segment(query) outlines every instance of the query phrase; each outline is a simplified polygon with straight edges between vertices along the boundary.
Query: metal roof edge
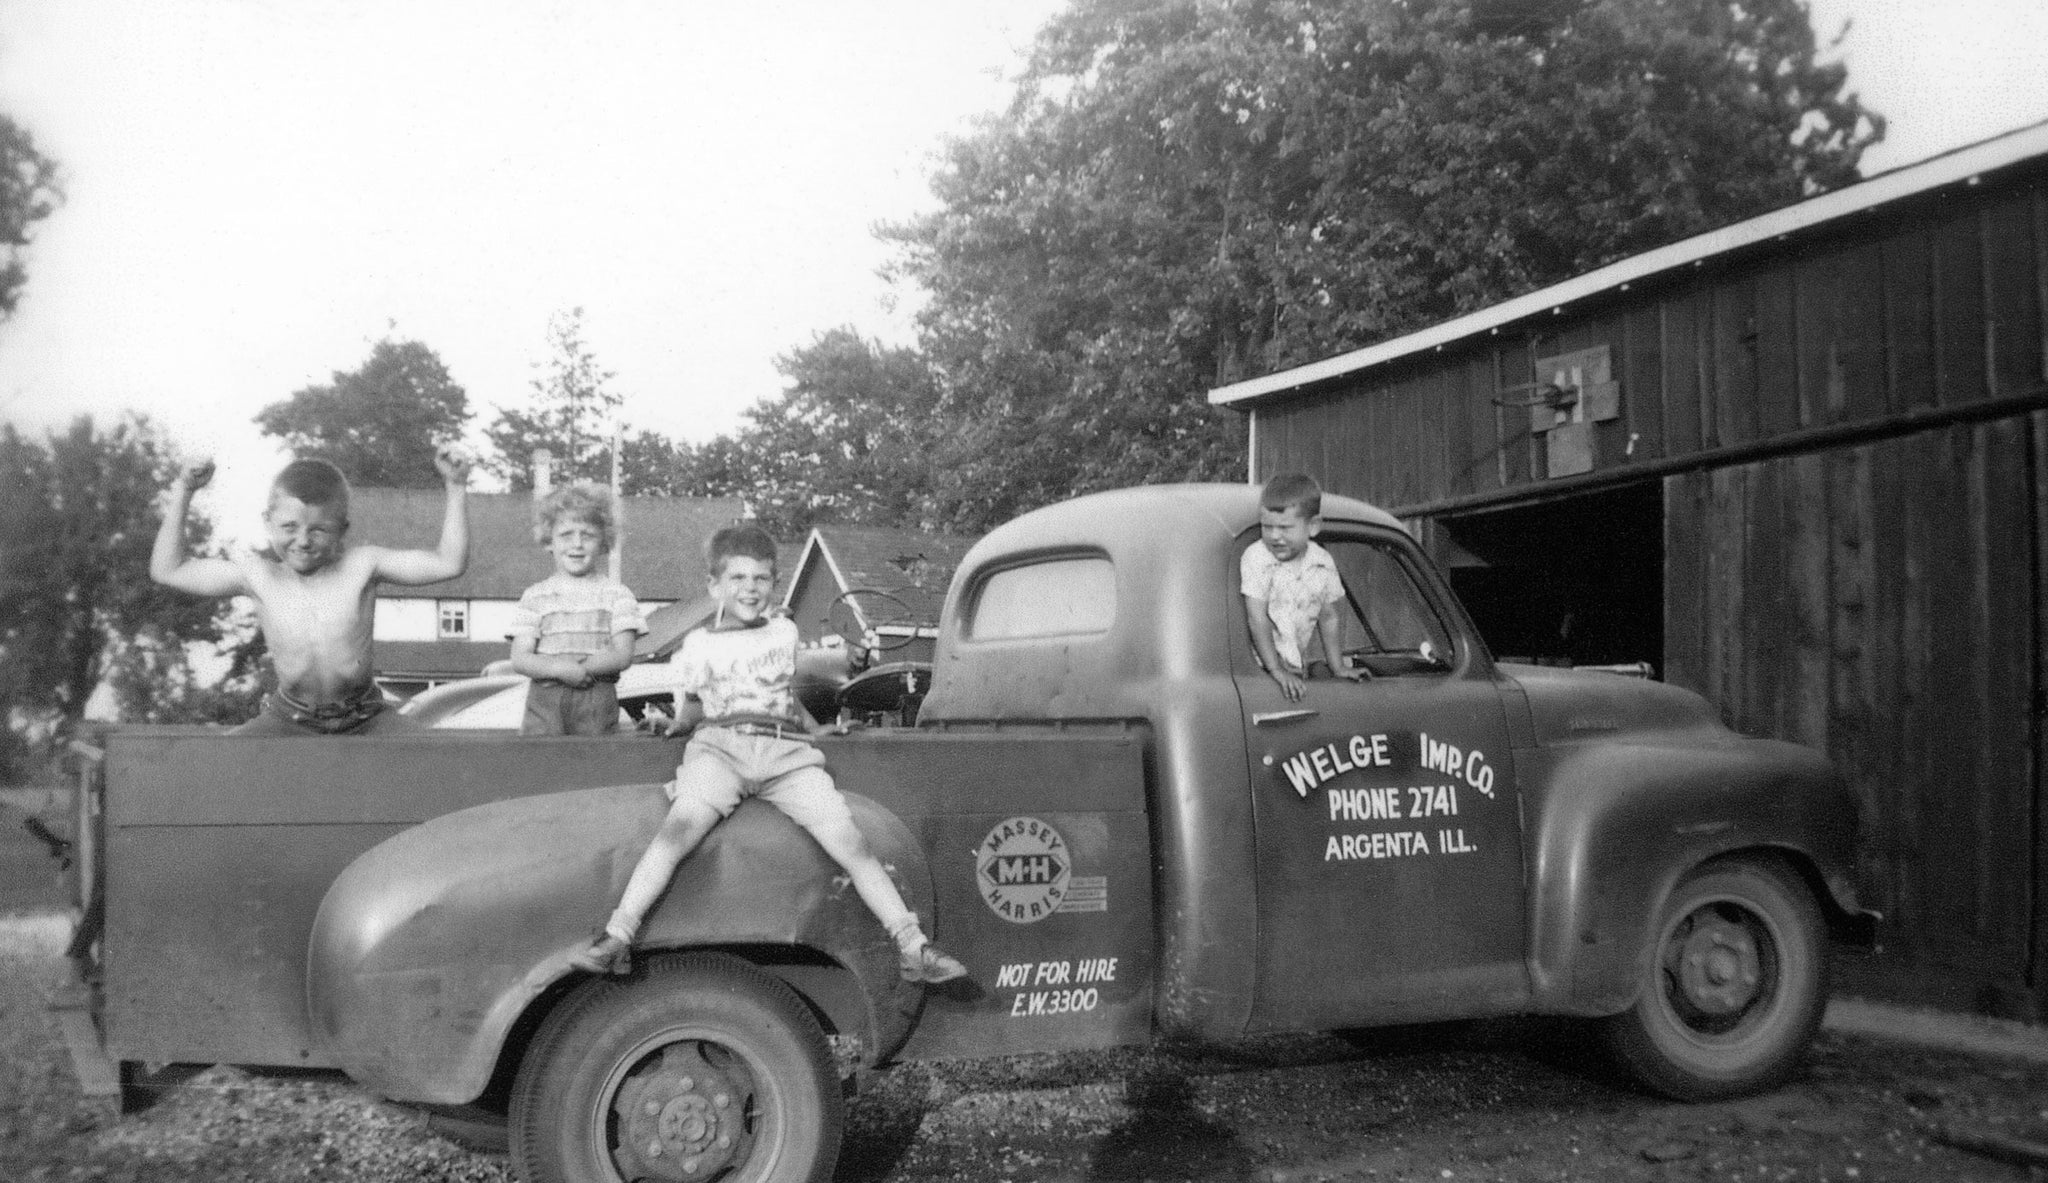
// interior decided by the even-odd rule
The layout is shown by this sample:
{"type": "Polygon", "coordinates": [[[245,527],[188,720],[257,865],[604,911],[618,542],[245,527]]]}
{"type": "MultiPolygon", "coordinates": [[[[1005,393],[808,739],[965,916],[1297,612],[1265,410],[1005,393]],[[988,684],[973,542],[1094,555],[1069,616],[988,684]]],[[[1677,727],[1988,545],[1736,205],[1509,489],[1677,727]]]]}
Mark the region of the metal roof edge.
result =
{"type": "Polygon", "coordinates": [[[1209,390],[1210,405],[1231,406],[1298,389],[1433,349],[1642,280],[1694,263],[1959,182],[2048,153],[2048,120],[1889,171],[1820,196],[1627,258],[1556,284],[1397,338],[1315,362],[1209,390]]]}

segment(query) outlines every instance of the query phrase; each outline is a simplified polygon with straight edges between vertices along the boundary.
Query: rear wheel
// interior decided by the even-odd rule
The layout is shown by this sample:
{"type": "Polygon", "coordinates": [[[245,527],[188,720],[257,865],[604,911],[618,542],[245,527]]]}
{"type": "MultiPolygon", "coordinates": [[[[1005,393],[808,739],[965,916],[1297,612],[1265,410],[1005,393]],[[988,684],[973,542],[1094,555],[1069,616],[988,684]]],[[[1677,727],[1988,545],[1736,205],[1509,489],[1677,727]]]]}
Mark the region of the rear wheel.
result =
{"type": "Polygon", "coordinates": [[[1678,883],[1661,910],[1638,1001],[1631,1010],[1604,1020],[1607,1041],[1625,1067],[1652,1089],[1680,1100],[1704,1100],[1760,1091],[1782,1082],[1791,1072],[1819,1026],[1826,997],[1826,966],[1821,915],[1806,885],[1778,861],[1741,859],[1708,864],[1678,883]]]}
{"type": "Polygon", "coordinates": [[[722,953],[651,957],[644,973],[624,981],[598,980],[581,987],[542,1026],[522,1063],[513,1094],[511,1120],[514,1158],[528,1183],[624,1183],[639,1180],[697,1183],[825,1183],[833,1174],[842,1130],[843,1101],[825,1037],[816,1019],[786,984],[722,953]]]}

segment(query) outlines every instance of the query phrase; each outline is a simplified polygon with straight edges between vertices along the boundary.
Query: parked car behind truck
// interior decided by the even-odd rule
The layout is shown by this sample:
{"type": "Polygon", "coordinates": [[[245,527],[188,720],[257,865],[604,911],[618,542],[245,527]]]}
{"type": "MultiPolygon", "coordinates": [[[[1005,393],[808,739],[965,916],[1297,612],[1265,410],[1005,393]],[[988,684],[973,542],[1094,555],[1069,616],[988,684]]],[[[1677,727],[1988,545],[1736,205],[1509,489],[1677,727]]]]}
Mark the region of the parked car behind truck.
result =
{"type": "Polygon", "coordinates": [[[811,840],[769,807],[746,803],[689,858],[642,932],[631,976],[593,979],[570,968],[567,955],[602,920],[662,814],[678,741],[446,736],[262,741],[175,728],[122,728],[107,736],[93,896],[106,928],[79,957],[100,1036],[82,1058],[337,1067],[382,1096],[506,1121],[518,1169],[532,1180],[826,1180],[837,1157],[845,1076],[892,1063],[1522,1013],[1587,1016],[1647,1086],[1684,1099],[1736,1095],[1781,1081],[1810,1041],[1826,994],[1826,938],[1866,931],[1850,880],[1856,800],[1819,754],[1730,732],[1696,694],[1638,678],[1494,663],[1442,579],[1392,517],[1356,501],[1326,498],[1322,536],[1346,584],[1343,649],[1365,680],[1314,682],[1292,703],[1256,665],[1236,588],[1237,557],[1256,538],[1257,492],[1237,486],[1177,486],[1104,493],[1036,511],[989,534],[967,554],[952,583],[919,724],[820,740],[859,825],[933,935],[972,967],[969,980],[930,990],[897,979],[892,944],[811,840]]]}

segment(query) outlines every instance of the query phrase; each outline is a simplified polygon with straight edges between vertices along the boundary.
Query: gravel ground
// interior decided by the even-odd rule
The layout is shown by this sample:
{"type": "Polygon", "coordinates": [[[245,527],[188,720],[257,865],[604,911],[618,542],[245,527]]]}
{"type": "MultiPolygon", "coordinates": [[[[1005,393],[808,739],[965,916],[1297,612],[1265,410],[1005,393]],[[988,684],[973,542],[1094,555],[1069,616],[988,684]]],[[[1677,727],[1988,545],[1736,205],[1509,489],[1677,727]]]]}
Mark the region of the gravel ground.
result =
{"type": "MultiPolygon", "coordinates": [[[[2048,1172],[1951,1145],[1986,1135],[2048,1143],[2048,1065],[1941,1054],[1836,1034],[1824,1035],[1801,1078],[1781,1091],[1737,1102],[1683,1107],[1643,1096],[1585,1056],[1576,1026],[1520,1020],[1384,1036],[1361,1047],[1330,1037],[1270,1039],[1205,1053],[1132,1052],[1016,1057],[967,1065],[905,1067],[884,1075],[851,1105],[840,1183],[1071,1183],[1119,1180],[1197,1180],[1212,1183],[1313,1183],[1446,1180],[1855,1180],[1859,1183],[2048,1179],[2048,1172]]],[[[111,1103],[82,1100],[44,1004],[59,975],[65,921],[46,915],[0,918],[0,1181],[117,1180],[229,1183],[281,1180],[502,1183],[513,1178],[505,1159],[469,1152],[429,1131],[420,1119],[333,1080],[208,1069],[141,1114],[119,1115],[111,1103]]]]}

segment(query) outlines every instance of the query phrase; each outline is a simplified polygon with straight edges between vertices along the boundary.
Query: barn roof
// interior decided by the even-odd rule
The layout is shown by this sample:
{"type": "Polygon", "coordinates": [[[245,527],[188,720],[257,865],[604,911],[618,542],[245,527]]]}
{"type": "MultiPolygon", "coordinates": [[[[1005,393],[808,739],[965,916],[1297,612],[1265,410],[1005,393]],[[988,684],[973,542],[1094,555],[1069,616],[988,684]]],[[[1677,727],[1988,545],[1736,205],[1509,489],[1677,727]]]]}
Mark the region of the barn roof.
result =
{"type": "Polygon", "coordinates": [[[413,678],[442,679],[474,676],[488,664],[506,658],[508,647],[504,641],[467,641],[443,639],[434,641],[373,641],[372,666],[380,678],[413,678]]]}
{"type": "Polygon", "coordinates": [[[861,588],[888,592],[904,603],[919,622],[936,624],[954,571],[975,539],[906,529],[833,525],[814,527],[797,562],[791,590],[813,564],[823,563],[841,590],[861,588]]]}
{"type": "MultiPolygon", "coordinates": [[[[693,597],[703,586],[703,544],[717,528],[741,519],[744,504],[737,500],[691,498],[627,497],[624,509],[622,581],[641,600],[659,602],[693,597]]],[[[419,590],[383,584],[379,594],[394,596],[429,594],[441,598],[510,599],[552,571],[550,557],[533,539],[532,497],[528,494],[469,493],[467,498],[470,533],[469,567],[463,576],[419,590]]],[[[351,496],[349,539],[362,544],[430,549],[438,542],[445,501],[442,490],[355,488],[351,496]]]]}
{"type": "Polygon", "coordinates": [[[1977,185],[1986,173],[2048,156],[2048,120],[1894,170],[1808,200],[1619,261],[1562,282],[1395,339],[1311,363],[1213,389],[1208,394],[1209,403],[1249,409],[1257,403],[1446,347],[1532,317],[1561,314],[1567,307],[1611,292],[1627,290],[1633,284],[1743,250],[1808,234],[1823,226],[1952,185],[1977,185]]]}

